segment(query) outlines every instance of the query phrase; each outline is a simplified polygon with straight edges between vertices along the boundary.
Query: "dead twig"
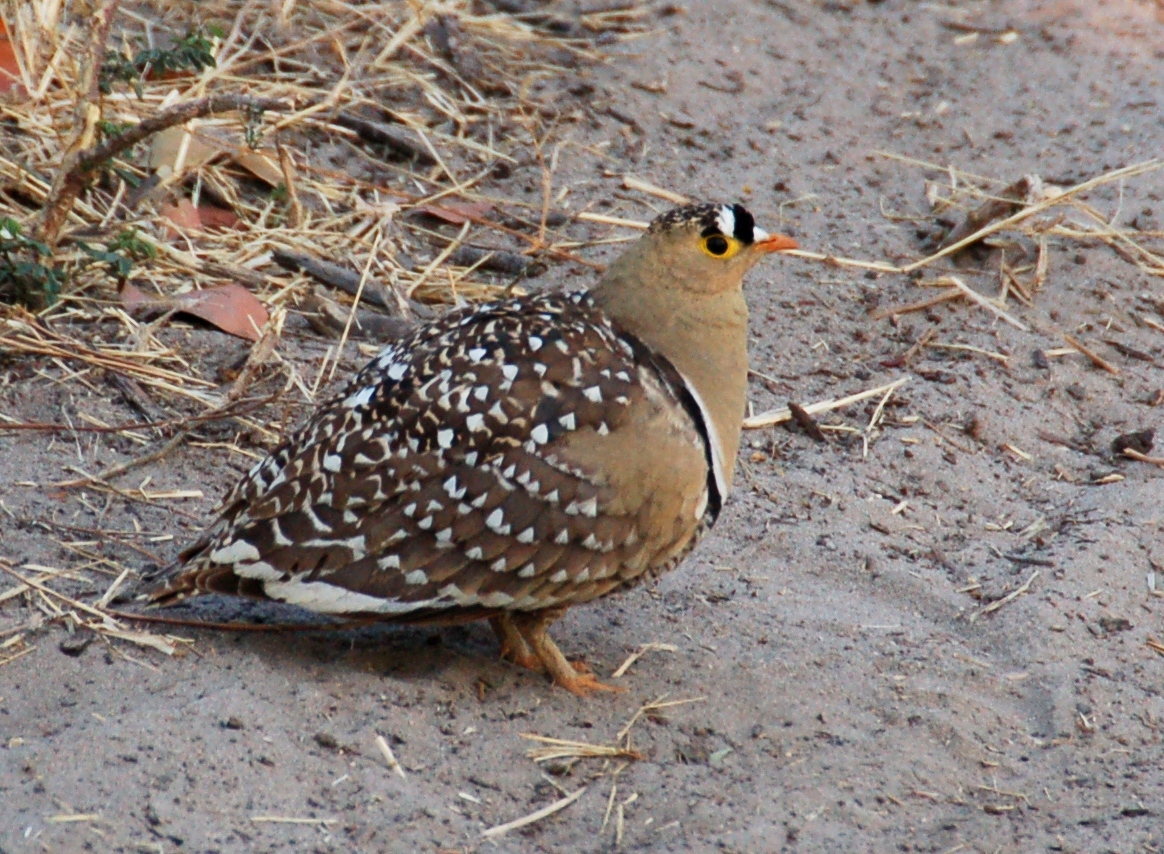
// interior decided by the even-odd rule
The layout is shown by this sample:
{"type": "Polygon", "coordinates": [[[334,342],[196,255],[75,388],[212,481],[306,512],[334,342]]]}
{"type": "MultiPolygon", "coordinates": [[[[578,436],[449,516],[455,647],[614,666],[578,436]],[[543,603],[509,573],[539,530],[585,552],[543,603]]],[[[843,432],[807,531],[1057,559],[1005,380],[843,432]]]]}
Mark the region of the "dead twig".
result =
{"type": "Polygon", "coordinates": [[[119,5],[119,0],[101,0],[89,17],[86,43],[79,76],[75,90],[77,98],[74,110],[74,135],[63,155],[60,169],[55,175],[48,199],[30,230],[35,239],[52,246],[75,200],[84,186],[84,181],[78,182],[70,176],[76,172],[95,136],[101,115],[100,100],[100,80],[106,45],[113,19],[119,5]]]}
{"type": "Polygon", "coordinates": [[[1099,368],[1113,375],[1120,375],[1120,370],[1086,346],[1073,336],[1065,332],[1061,334],[1065,341],[1099,368]]]}
{"type": "Polygon", "coordinates": [[[1153,465],[1164,467],[1164,457],[1155,457],[1147,455],[1131,448],[1126,448],[1121,452],[1125,457],[1153,465]]]}
{"type": "Polygon", "coordinates": [[[626,738],[637,721],[644,715],[650,715],[663,709],[705,701],[707,697],[703,696],[686,699],[674,700],[666,700],[666,693],[656,700],[643,704],[632,716],[616,735],[616,740],[622,740],[626,738]]]}
{"type": "Polygon", "coordinates": [[[530,257],[506,250],[486,248],[468,245],[459,245],[448,257],[448,264],[465,267],[474,266],[479,269],[490,270],[508,275],[520,277],[526,276],[535,265],[530,257]]]}
{"type": "Polygon", "coordinates": [[[675,204],[686,204],[691,200],[685,195],[658,186],[650,182],[629,174],[623,176],[622,185],[625,189],[638,191],[675,204]]]}
{"type": "Polygon", "coordinates": [[[818,442],[822,442],[827,441],[827,437],[809,412],[801,405],[793,401],[789,401],[787,407],[793,419],[805,432],[809,437],[818,442]]]}
{"type": "Polygon", "coordinates": [[[963,298],[963,294],[955,288],[949,288],[943,293],[928,299],[902,305],[879,309],[869,316],[871,320],[878,320],[893,316],[921,311],[936,305],[949,301],[963,298]]]}
{"type": "Polygon", "coordinates": [[[645,758],[642,753],[628,748],[611,745],[596,745],[585,742],[559,739],[530,733],[522,733],[521,737],[548,745],[545,747],[532,749],[526,754],[536,762],[541,762],[566,758],[622,758],[639,761],[645,758]]]}
{"type": "Polygon", "coordinates": [[[437,161],[427,146],[422,143],[415,130],[399,125],[392,125],[360,118],[347,113],[340,113],[331,119],[335,124],[353,131],[366,141],[375,144],[383,145],[405,158],[411,159],[424,166],[436,165],[437,161]]]}
{"type": "Polygon", "coordinates": [[[381,735],[377,735],[375,740],[377,747],[391,770],[397,774],[402,779],[407,779],[406,773],[394,754],[386,739],[381,735]]]}
{"type": "Polygon", "coordinates": [[[482,836],[489,839],[496,839],[512,831],[535,823],[566,808],[579,799],[587,791],[587,786],[583,786],[574,792],[532,813],[504,824],[495,826],[482,832],[482,836]]]}
{"type": "Polygon", "coordinates": [[[41,241],[51,246],[56,243],[60,230],[79,195],[98,170],[111,159],[158,132],[194,119],[210,115],[237,110],[256,112],[286,109],[287,103],[277,99],[259,98],[238,94],[226,94],[205,97],[173,106],[141,122],[98,145],[68,155],[33,225],[32,232],[41,241]]]}
{"type": "MultiPolygon", "coordinates": [[[[909,377],[902,377],[894,382],[838,399],[823,401],[803,406],[803,411],[811,416],[845,407],[854,403],[891,392],[908,382],[909,377]]],[[[793,419],[793,415],[788,408],[761,413],[745,419],[743,425],[744,429],[758,429],[784,423],[793,419]]]]}
{"type": "Polygon", "coordinates": [[[1029,327],[996,305],[990,300],[967,286],[958,276],[948,276],[943,279],[950,283],[969,299],[994,314],[1001,319],[1023,332],[1030,332],[1029,327]]]}
{"type": "MultiPolygon", "coordinates": [[[[360,290],[361,274],[340,265],[304,254],[276,248],[272,253],[272,261],[287,270],[294,272],[304,272],[319,281],[353,296],[360,290]]],[[[364,285],[365,300],[392,311],[399,307],[389,297],[381,283],[371,280],[364,285]]]]}
{"type": "Polygon", "coordinates": [[[634,663],[638,661],[645,654],[652,651],[676,652],[678,648],[671,644],[653,642],[641,645],[639,649],[629,655],[617,669],[612,673],[610,678],[617,679],[624,675],[634,663]]]}
{"type": "Polygon", "coordinates": [[[969,617],[970,622],[976,621],[979,617],[996,611],[1018,598],[1029,590],[1032,583],[1040,574],[1039,570],[1035,570],[1030,577],[1021,585],[1013,591],[1002,598],[991,603],[969,617]]]}

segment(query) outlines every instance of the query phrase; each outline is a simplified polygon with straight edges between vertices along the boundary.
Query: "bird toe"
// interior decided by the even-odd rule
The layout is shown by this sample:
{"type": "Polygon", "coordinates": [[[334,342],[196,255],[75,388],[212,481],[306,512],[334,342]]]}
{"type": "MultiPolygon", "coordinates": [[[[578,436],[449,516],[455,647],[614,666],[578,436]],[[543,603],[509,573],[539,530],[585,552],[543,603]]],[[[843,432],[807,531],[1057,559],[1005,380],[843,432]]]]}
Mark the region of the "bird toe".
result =
{"type": "Polygon", "coordinates": [[[627,691],[626,687],[608,684],[601,681],[591,673],[584,673],[578,672],[573,677],[562,674],[556,674],[553,680],[555,684],[578,696],[587,696],[593,693],[623,693],[627,691]]]}

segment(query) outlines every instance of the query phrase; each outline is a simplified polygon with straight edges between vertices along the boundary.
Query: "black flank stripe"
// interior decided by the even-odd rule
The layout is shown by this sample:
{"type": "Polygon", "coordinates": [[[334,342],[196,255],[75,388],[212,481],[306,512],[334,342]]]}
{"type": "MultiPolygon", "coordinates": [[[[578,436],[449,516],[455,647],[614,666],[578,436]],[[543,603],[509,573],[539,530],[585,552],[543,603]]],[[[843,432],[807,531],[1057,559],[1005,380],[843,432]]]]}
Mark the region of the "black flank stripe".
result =
{"type": "Polygon", "coordinates": [[[640,339],[623,329],[616,327],[617,334],[632,347],[636,360],[654,368],[663,379],[668,388],[684,408],[696,426],[703,443],[705,458],[708,470],[707,480],[708,502],[706,513],[709,517],[709,527],[715,523],[722,508],[724,497],[719,492],[715,476],[713,452],[710,435],[702,410],[688,388],[680,373],[668,359],[654,351],[640,339]]]}

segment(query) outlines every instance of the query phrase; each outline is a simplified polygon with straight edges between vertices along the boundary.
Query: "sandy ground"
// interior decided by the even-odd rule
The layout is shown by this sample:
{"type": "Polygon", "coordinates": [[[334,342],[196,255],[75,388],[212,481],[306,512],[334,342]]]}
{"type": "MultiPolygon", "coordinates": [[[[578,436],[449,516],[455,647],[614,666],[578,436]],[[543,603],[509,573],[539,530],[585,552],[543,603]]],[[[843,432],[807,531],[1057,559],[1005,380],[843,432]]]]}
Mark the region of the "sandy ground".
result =
{"type": "MultiPolygon", "coordinates": [[[[1164,320],[1164,287],[1103,246],[1051,238],[1048,277],[1032,308],[1009,306],[1033,331],[1023,332],[964,302],[874,321],[870,312],[930,296],[909,279],[785,258],[751,276],[753,399],[757,410],[833,397],[909,376],[868,445],[861,438],[871,404],[821,419],[857,428],[818,443],[797,428],[748,433],[735,491],[717,528],[685,565],[652,588],[571,612],[555,632],[560,644],[607,675],[644,642],[676,647],[646,654],[621,680],[627,693],[580,700],[498,660],[488,627],[268,634],[173,630],[195,642],[181,658],[69,636],[58,623],[27,634],[30,653],[0,665],[0,851],[591,851],[1152,852],[1164,849],[1164,660],[1145,641],[1164,637],[1164,600],[1151,595],[1145,579],[1164,564],[1164,469],[1111,458],[1110,440],[1133,429],[1163,428],[1164,334],[1132,315],[1164,320]],[[660,698],[689,701],[636,720],[630,737],[642,760],[533,763],[523,732],[609,745],[642,704],[660,698]],[[1034,361],[1032,351],[1064,346],[1055,328],[1086,338],[1120,371],[1113,376],[1076,355],[1034,361]],[[565,811],[490,843],[480,833],[586,787],[565,811]],[[1010,355],[1006,363],[970,351],[927,348],[901,358],[929,329],[933,340],[1010,355]],[[390,773],[374,742],[379,733],[390,741],[408,776],[390,773]],[[1028,589],[988,615],[978,612],[1030,581],[1028,589]],[[261,816],[318,820],[298,823],[254,821],[261,816]]],[[[555,185],[571,185],[571,204],[616,197],[626,171],[695,196],[745,200],[762,222],[794,233],[807,249],[898,262],[926,254],[917,230],[933,225],[923,183],[942,174],[876,154],[882,150],[1009,181],[1030,172],[1064,185],[1158,154],[1164,134],[1164,28],[1157,5],[1131,0],[941,4],[718,0],[658,18],[658,34],[619,48],[617,61],[559,85],[563,111],[573,114],[555,185]]],[[[0,436],[2,555],[17,562],[68,567],[80,559],[57,544],[85,536],[12,521],[49,518],[80,527],[176,535],[172,541],[123,538],[168,560],[190,538],[245,461],[210,448],[185,448],[145,471],[155,489],[202,489],[204,499],[143,504],[36,486],[141,452],[134,445],[13,433],[0,436]]],[[[83,411],[115,423],[138,417],[111,388],[52,382],[56,367],[0,364],[4,415],[35,422],[83,411]]],[[[1158,172],[1091,196],[1122,227],[1161,229],[1164,177],[1158,172]]],[[[169,330],[208,370],[242,350],[209,330],[169,330]]],[[[175,615],[277,620],[287,617],[268,608],[209,602],[175,615]]],[[[997,287],[997,251],[956,262],[962,277],[988,294],[997,287]]],[[[0,632],[24,626],[36,614],[22,596],[0,603],[0,632]]],[[[500,194],[540,193],[539,174],[531,164],[494,188],[500,194]]],[[[306,336],[287,342],[287,357],[315,364],[326,343],[306,336]]],[[[109,541],[93,548],[139,570],[151,564],[143,554],[109,541]]],[[[646,219],[642,196],[624,194],[607,212],[646,219]]],[[[584,281],[587,272],[557,265],[537,285],[584,281]]]]}

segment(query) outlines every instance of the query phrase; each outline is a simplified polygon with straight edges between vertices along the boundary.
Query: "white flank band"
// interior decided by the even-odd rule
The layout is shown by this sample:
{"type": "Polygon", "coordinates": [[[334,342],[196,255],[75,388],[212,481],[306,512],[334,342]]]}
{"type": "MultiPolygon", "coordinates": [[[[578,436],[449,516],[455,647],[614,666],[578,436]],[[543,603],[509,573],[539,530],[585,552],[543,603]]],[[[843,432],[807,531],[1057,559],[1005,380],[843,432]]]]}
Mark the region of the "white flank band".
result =
{"type": "Polygon", "coordinates": [[[332,614],[372,613],[389,614],[402,614],[433,606],[448,606],[447,602],[437,598],[408,602],[373,597],[323,582],[309,582],[293,577],[290,581],[265,581],[264,592],[273,599],[290,604],[302,606],[317,612],[332,614]]]}
{"type": "Polygon", "coordinates": [[[692,383],[684,376],[684,384],[699,408],[711,447],[712,469],[720,501],[725,501],[728,495],[728,483],[722,447],[715,422],[705,403],[692,383]]]}

